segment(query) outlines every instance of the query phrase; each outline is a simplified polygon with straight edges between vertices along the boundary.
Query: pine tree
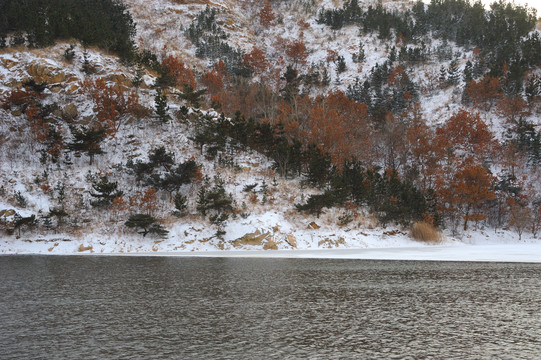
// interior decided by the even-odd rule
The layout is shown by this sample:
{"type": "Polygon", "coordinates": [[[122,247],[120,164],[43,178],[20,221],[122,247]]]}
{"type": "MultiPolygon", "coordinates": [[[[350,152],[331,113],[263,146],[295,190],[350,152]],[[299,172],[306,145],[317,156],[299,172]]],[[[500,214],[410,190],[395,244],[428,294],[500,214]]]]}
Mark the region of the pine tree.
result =
{"type": "Polygon", "coordinates": [[[460,77],[458,69],[458,63],[455,58],[450,64],[448,70],[447,69],[448,75],[447,80],[450,84],[454,85],[458,84],[458,82],[460,77]]]}
{"type": "Polygon", "coordinates": [[[170,169],[174,163],[174,154],[166,150],[164,146],[159,147],[151,150],[148,156],[149,158],[149,164],[153,167],[151,168],[161,167],[166,170],[170,169]]]}
{"type": "Polygon", "coordinates": [[[441,86],[446,86],[447,84],[447,72],[443,65],[440,68],[440,74],[438,79],[441,86]]]}
{"type": "Polygon", "coordinates": [[[347,69],[347,68],[344,57],[342,56],[338,56],[337,59],[337,73],[340,74],[346,71],[347,69]]]}
{"type": "Polygon", "coordinates": [[[365,59],[365,52],[363,42],[362,44],[362,40],[359,44],[359,50],[357,54],[354,54],[353,59],[354,62],[363,62],[365,59]]]}
{"type": "Polygon", "coordinates": [[[308,163],[308,171],[306,176],[308,183],[314,186],[322,187],[326,184],[329,179],[330,172],[331,166],[331,160],[329,154],[322,151],[316,146],[310,145],[307,151],[308,163]]]}
{"type": "Polygon", "coordinates": [[[90,192],[90,195],[98,200],[89,202],[93,207],[110,207],[113,203],[114,198],[122,197],[123,192],[118,189],[118,183],[109,181],[108,176],[103,176],[96,179],[92,182],[92,187],[95,192],[90,192]]]}
{"type": "Polygon", "coordinates": [[[132,80],[132,84],[136,89],[140,89],[139,88],[143,82],[143,76],[145,72],[143,66],[140,64],[139,63],[136,69],[136,73],[132,80]]]}
{"type": "Polygon", "coordinates": [[[209,190],[201,188],[198,194],[197,206],[196,207],[199,212],[204,216],[208,216],[212,224],[216,225],[217,229],[216,235],[220,237],[225,233],[223,229],[225,222],[229,219],[229,215],[234,211],[232,194],[227,194],[224,187],[224,181],[217,177],[215,179],[216,184],[209,190]]]}
{"type": "Polygon", "coordinates": [[[182,195],[181,193],[177,193],[174,198],[174,201],[175,211],[173,211],[173,214],[178,217],[182,216],[185,211],[186,211],[187,207],[187,200],[186,196],[182,195]]]}
{"type": "Polygon", "coordinates": [[[195,108],[199,108],[200,106],[201,96],[205,94],[206,90],[207,89],[203,89],[196,91],[195,91],[193,86],[190,84],[184,84],[183,88],[183,92],[179,95],[180,98],[188,102],[191,106],[195,108]]]}
{"type": "Polygon", "coordinates": [[[89,75],[93,73],[93,68],[88,58],[88,52],[86,48],[85,48],[83,52],[83,61],[81,69],[85,75],[89,75]]]}
{"type": "Polygon", "coordinates": [[[70,150],[84,152],[88,155],[90,159],[89,165],[92,165],[95,155],[101,154],[105,153],[104,152],[101,147],[101,142],[105,139],[106,135],[106,129],[101,127],[95,128],[87,127],[83,126],[78,129],[73,126],[70,126],[70,130],[74,138],[72,142],[67,145],[70,150]]]}
{"type": "Polygon", "coordinates": [[[160,237],[167,237],[168,232],[161,224],[157,223],[157,219],[150,215],[146,214],[137,214],[129,217],[127,221],[125,222],[125,226],[136,229],[136,231],[144,237],[148,234],[155,234],[160,237]]]}
{"type": "Polygon", "coordinates": [[[473,65],[469,59],[466,63],[463,73],[464,74],[463,78],[465,83],[467,84],[473,80],[473,65]]]}
{"type": "Polygon", "coordinates": [[[168,114],[169,107],[167,102],[167,98],[166,94],[163,94],[161,89],[157,87],[156,92],[156,94],[154,99],[155,103],[155,111],[158,118],[162,124],[164,124],[168,122],[170,118],[168,114]]]}

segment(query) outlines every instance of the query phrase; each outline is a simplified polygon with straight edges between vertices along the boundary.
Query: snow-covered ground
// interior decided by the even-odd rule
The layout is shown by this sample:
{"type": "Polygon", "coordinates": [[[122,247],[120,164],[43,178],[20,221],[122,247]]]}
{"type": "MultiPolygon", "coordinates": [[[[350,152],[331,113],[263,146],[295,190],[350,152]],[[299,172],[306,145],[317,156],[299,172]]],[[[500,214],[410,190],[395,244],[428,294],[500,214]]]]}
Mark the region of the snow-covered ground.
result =
{"type": "Polygon", "coordinates": [[[460,261],[483,262],[516,262],[541,263],[541,243],[533,244],[478,245],[450,246],[436,246],[362,249],[303,250],[253,251],[216,251],[185,253],[157,253],[137,254],[148,256],[182,256],[211,257],[244,257],[267,258],[301,258],[324,259],[351,259],[374,260],[397,260],[420,261],[460,261]]]}
{"type": "Polygon", "coordinates": [[[203,229],[204,224],[189,224],[174,228],[167,239],[145,238],[131,234],[112,234],[106,235],[88,234],[75,238],[49,235],[45,237],[32,238],[22,237],[8,237],[0,238],[0,254],[104,255],[159,256],[247,257],[316,258],[395,260],[462,261],[528,262],[541,263],[541,240],[525,237],[519,241],[516,234],[510,231],[487,232],[481,231],[470,232],[462,238],[445,237],[439,244],[426,244],[412,240],[407,234],[397,231],[385,231],[381,229],[365,230],[351,230],[346,233],[332,233],[323,226],[319,229],[306,228],[287,231],[276,229],[275,235],[264,231],[272,224],[293,225],[280,214],[267,214],[259,218],[247,219],[245,223],[235,222],[229,225],[227,234],[223,241],[213,237],[210,229],[203,229]],[[241,244],[234,241],[248,233],[260,235],[262,244],[241,244]],[[263,250],[265,241],[270,237],[276,244],[276,250],[263,250]]]}

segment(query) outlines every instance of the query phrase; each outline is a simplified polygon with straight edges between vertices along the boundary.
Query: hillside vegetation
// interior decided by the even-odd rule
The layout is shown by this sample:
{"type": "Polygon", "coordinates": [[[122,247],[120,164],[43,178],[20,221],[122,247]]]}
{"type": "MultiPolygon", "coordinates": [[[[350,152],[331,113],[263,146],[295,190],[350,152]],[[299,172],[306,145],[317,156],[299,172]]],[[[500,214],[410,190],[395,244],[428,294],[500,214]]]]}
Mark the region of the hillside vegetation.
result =
{"type": "Polygon", "coordinates": [[[431,231],[430,239],[442,240],[437,229],[458,238],[489,229],[495,234],[510,230],[518,237],[537,237],[541,224],[541,134],[539,127],[541,108],[541,44],[534,10],[499,1],[488,8],[461,0],[444,0],[431,2],[293,1],[110,1],[53,1],[3,2],[0,6],[0,162],[0,227],[6,239],[1,251],[12,251],[10,239],[20,238],[48,243],[49,252],[60,246],[86,251],[196,250],[201,249],[374,246],[373,237],[388,245],[393,237],[404,239],[423,228],[431,231]]]}

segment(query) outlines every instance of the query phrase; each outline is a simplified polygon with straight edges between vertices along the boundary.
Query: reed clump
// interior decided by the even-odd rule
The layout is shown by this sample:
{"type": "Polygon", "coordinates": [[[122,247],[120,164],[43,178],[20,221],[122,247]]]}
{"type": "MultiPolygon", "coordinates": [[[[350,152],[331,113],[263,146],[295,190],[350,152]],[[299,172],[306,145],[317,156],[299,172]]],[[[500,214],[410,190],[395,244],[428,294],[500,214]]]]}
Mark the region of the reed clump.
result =
{"type": "Polygon", "coordinates": [[[418,241],[430,243],[439,243],[442,239],[442,234],[437,228],[432,225],[428,223],[423,221],[419,221],[414,223],[411,227],[410,234],[412,238],[418,241]]]}

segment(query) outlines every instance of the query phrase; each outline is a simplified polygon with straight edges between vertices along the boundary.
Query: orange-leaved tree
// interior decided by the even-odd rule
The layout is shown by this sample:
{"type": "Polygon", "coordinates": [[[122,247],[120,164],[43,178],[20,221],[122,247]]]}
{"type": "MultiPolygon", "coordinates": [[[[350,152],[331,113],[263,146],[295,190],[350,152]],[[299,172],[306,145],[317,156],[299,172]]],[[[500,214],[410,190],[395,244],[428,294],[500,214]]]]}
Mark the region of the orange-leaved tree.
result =
{"type": "Polygon", "coordinates": [[[117,83],[107,83],[104,78],[99,78],[94,81],[87,77],[83,83],[83,90],[87,92],[93,100],[95,105],[94,109],[97,119],[98,127],[105,129],[107,136],[114,137],[118,131],[125,117],[135,112],[139,108],[138,96],[135,91],[130,91],[121,84],[117,83]]]}
{"type": "Polygon", "coordinates": [[[487,75],[482,80],[478,81],[471,81],[466,87],[465,91],[467,96],[474,104],[474,105],[487,111],[501,98],[503,92],[501,83],[498,78],[487,75]]]}
{"type": "Polygon", "coordinates": [[[452,195],[450,201],[462,215],[464,222],[463,230],[467,230],[469,221],[473,221],[477,222],[486,219],[487,215],[484,208],[487,202],[494,199],[495,195],[493,187],[493,176],[489,171],[480,164],[475,164],[470,157],[464,163],[462,167],[457,172],[454,177],[454,181],[450,185],[450,191],[452,195]]]}
{"type": "Polygon", "coordinates": [[[435,177],[438,171],[440,158],[435,141],[435,130],[427,124],[422,112],[419,104],[414,104],[406,115],[409,125],[406,132],[406,146],[409,151],[409,158],[412,169],[419,174],[418,185],[423,191],[434,188],[435,177]]]}
{"type": "Polygon", "coordinates": [[[167,75],[172,77],[175,81],[176,86],[182,89],[186,85],[190,85],[195,90],[197,86],[194,76],[193,71],[186,66],[185,63],[176,58],[171,55],[162,60],[162,65],[166,71],[167,75]]]}
{"type": "Polygon", "coordinates": [[[478,160],[482,160],[491,154],[497,144],[492,133],[485,122],[483,121],[478,113],[473,114],[465,110],[460,110],[446,121],[444,125],[436,129],[436,142],[443,159],[449,162],[459,158],[472,157],[478,160]]]}
{"type": "Polygon", "coordinates": [[[503,117],[505,117],[507,122],[512,125],[516,125],[519,119],[529,116],[531,112],[527,102],[521,97],[516,96],[514,97],[503,97],[498,103],[498,114],[503,117]]]}
{"type": "Polygon", "coordinates": [[[267,60],[263,51],[257,47],[254,46],[251,52],[245,55],[243,59],[243,65],[249,68],[254,74],[258,75],[264,72],[268,69],[269,65],[267,60]]]}
{"type": "Polygon", "coordinates": [[[299,65],[304,65],[308,56],[308,52],[304,43],[302,40],[297,40],[295,41],[289,42],[286,48],[286,54],[290,59],[295,67],[295,68],[299,65]]]}

